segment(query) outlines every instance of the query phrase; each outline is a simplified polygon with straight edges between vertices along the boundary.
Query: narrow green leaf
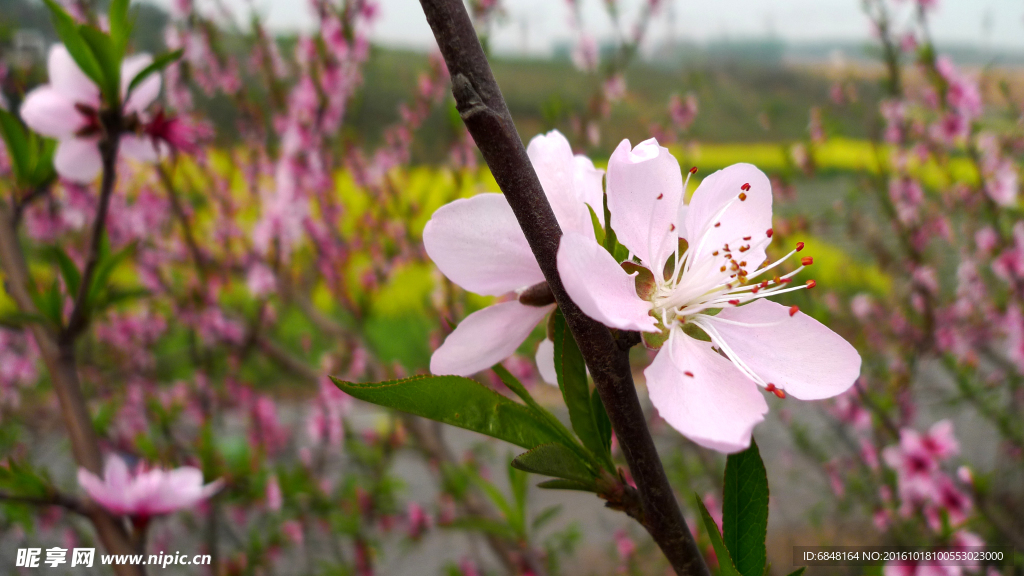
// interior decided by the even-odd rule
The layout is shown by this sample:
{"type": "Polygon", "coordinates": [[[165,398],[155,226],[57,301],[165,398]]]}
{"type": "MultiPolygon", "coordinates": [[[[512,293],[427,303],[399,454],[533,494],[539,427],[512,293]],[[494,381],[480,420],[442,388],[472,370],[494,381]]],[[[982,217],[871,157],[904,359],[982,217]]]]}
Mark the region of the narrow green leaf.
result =
{"type": "Polygon", "coordinates": [[[151,75],[163,70],[183,56],[183,48],[172,52],[162,54],[156,57],[152,63],[137,74],[130,82],[127,89],[127,94],[129,94],[142,82],[151,75]]]}
{"type": "Polygon", "coordinates": [[[53,160],[57,144],[56,140],[40,137],[31,133],[29,137],[30,174],[26,176],[27,184],[33,188],[42,186],[56,177],[53,160]]]}
{"type": "Polygon", "coordinates": [[[120,69],[122,57],[110,36],[102,31],[90,25],[79,25],[78,30],[81,37],[91,50],[103,74],[103,80],[99,85],[108,103],[115,104],[120,102],[120,69]]]}
{"type": "Polygon", "coordinates": [[[603,204],[604,218],[606,233],[603,243],[604,248],[615,257],[616,247],[618,244],[616,235],[610,224],[611,217],[610,210],[608,206],[608,199],[606,194],[603,198],[603,204]]]}
{"type": "Polygon", "coordinates": [[[130,243],[114,254],[110,254],[110,245],[108,237],[104,235],[98,257],[98,261],[88,293],[88,302],[93,305],[98,301],[101,293],[107,289],[111,277],[121,263],[133,256],[137,248],[137,242],[130,243]]]}
{"type": "Polygon", "coordinates": [[[598,217],[593,208],[588,203],[587,205],[591,218],[592,226],[598,243],[603,245],[605,238],[605,232],[598,217]]]}
{"type": "Polygon", "coordinates": [[[73,297],[78,292],[81,280],[81,274],[75,264],[67,253],[60,246],[52,246],[45,249],[46,255],[53,260],[57,265],[68,289],[68,293],[73,297]]]}
{"type": "Polygon", "coordinates": [[[571,480],[561,479],[554,479],[539,483],[537,487],[545,489],[572,490],[574,491],[593,492],[594,490],[592,486],[571,480]]]}
{"type": "Polygon", "coordinates": [[[112,0],[110,6],[108,14],[110,31],[114,46],[121,59],[123,59],[128,41],[131,33],[132,23],[129,18],[129,8],[130,0],[112,0]]]}
{"type": "Polygon", "coordinates": [[[753,440],[750,447],[742,452],[728,456],[726,467],[723,501],[723,524],[724,540],[731,553],[737,568],[743,576],[762,576],[766,562],[766,537],[768,518],[768,503],[769,493],[767,475],[756,444],[753,440]]]}
{"type": "Polygon", "coordinates": [[[558,382],[568,409],[573,430],[588,450],[599,458],[603,466],[610,471],[615,470],[610,458],[610,452],[606,450],[602,436],[592,412],[590,392],[584,361],[576,343],[564,320],[560,310],[555,310],[554,315],[554,329],[553,337],[555,352],[555,365],[558,382]]]}
{"type": "Polygon", "coordinates": [[[591,394],[591,400],[592,412],[602,445],[604,446],[604,451],[610,455],[611,449],[612,426],[609,417],[601,399],[596,389],[591,394]]]}
{"type": "Polygon", "coordinates": [[[531,523],[531,527],[534,531],[540,529],[549,522],[559,515],[563,507],[561,504],[549,506],[547,507],[537,514],[531,523]]]}
{"type": "Polygon", "coordinates": [[[707,510],[700,497],[695,494],[696,502],[701,514],[705,529],[708,534],[719,563],[719,576],[741,576],[737,570],[730,555],[729,551],[722,539],[721,534],[717,525],[707,510]]]}
{"type": "Polygon", "coordinates": [[[24,179],[29,171],[30,158],[29,145],[29,140],[25,130],[17,118],[6,110],[0,109],[0,136],[2,136],[12,160],[13,167],[16,179],[20,181],[24,179]]]}
{"type": "Polygon", "coordinates": [[[513,401],[468,378],[453,376],[417,376],[407,379],[373,383],[354,383],[332,378],[336,385],[345,392],[358,399],[491,436],[528,449],[544,444],[562,442],[559,434],[529,408],[513,401]]]}
{"type": "Polygon", "coordinates": [[[38,322],[45,323],[47,318],[39,314],[27,313],[15,310],[0,312],[0,327],[12,329],[20,329],[29,324],[38,322]]]}
{"type": "Polygon", "coordinates": [[[788,576],[800,576],[803,574],[806,569],[806,567],[801,567],[794,571],[789,574],[788,576]]]}
{"type": "Polygon", "coordinates": [[[562,444],[551,443],[539,446],[516,457],[511,463],[512,467],[528,472],[571,480],[587,485],[592,485],[596,477],[584,461],[580,460],[578,456],[562,444]]]}
{"type": "Polygon", "coordinates": [[[89,45],[80,34],[79,27],[75,19],[53,0],[43,0],[50,11],[56,33],[67,49],[72,58],[82,71],[100,87],[104,86],[105,82],[103,70],[89,45]]]}

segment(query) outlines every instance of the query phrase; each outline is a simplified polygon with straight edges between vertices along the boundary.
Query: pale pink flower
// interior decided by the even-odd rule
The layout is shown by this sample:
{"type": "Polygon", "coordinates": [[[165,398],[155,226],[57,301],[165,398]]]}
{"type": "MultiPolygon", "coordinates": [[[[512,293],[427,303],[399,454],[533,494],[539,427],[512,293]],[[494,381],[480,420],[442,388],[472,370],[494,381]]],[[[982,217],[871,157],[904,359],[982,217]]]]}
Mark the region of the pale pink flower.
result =
{"type": "Polygon", "coordinates": [[[192,507],[220,490],[223,484],[222,479],[204,485],[201,470],[191,467],[183,467],[172,470],[152,469],[147,470],[139,468],[132,472],[119,456],[111,456],[107,461],[102,479],[81,467],[78,472],[78,482],[95,502],[113,514],[133,516],[146,518],[165,514],[192,507]]]}
{"type": "Polygon", "coordinates": [[[683,204],[685,186],[676,159],[652,138],[632,149],[627,139],[613,153],[608,167],[607,201],[618,238],[642,264],[631,263],[632,275],[592,238],[567,230],[558,249],[559,274],[572,300],[589,316],[613,328],[655,333],[664,344],[644,373],[652,402],[664,420],[696,443],[723,452],[736,452],[749,447],[753,426],[762,421],[769,408],[758,386],[784,397],[788,393],[805,400],[833,397],[847,390],[859,375],[861,359],[852,346],[822,324],[797,310],[761,299],[766,296],[801,289],[814,284],[789,287],[789,282],[804,266],[776,280],[754,281],[797,252],[762,268],[771,238],[771,187],[767,176],[750,164],[737,164],[708,176],[694,193],[690,205],[683,204]],[[710,342],[693,338],[687,331],[696,328],[708,335],[710,342]],[[688,248],[680,254],[679,238],[687,240],[688,248]],[[674,260],[680,265],[666,268],[674,260]]]}
{"type": "MultiPolygon", "coordinates": [[[[500,302],[468,315],[433,354],[430,369],[433,374],[470,375],[488,368],[512,355],[540,321],[556,307],[551,299],[530,300],[531,288],[544,285],[544,277],[508,202],[503,194],[481,194],[471,198],[457,200],[437,210],[425,227],[423,237],[426,252],[446,277],[466,290],[488,296],[513,295],[517,298],[500,302]]],[[[601,196],[602,173],[584,156],[574,156],[567,140],[557,130],[531,139],[527,152],[562,230],[594,240],[593,225],[585,203],[589,203],[598,215],[603,215],[601,196]]]]}
{"type": "Polygon", "coordinates": [[[584,72],[592,72],[597,69],[599,62],[599,52],[597,43],[594,38],[588,35],[582,35],[574,47],[572,54],[572,60],[575,66],[580,70],[584,72]]]}
{"type": "Polygon", "coordinates": [[[267,483],[265,499],[267,508],[272,511],[277,511],[281,510],[283,503],[283,496],[277,476],[275,475],[270,478],[267,483]]]}
{"type": "MultiPolygon", "coordinates": [[[[98,143],[101,135],[98,113],[102,105],[100,90],[79,68],[63,45],[55,45],[50,50],[48,60],[49,84],[39,86],[27,94],[20,110],[22,120],[35,132],[58,140],[59,144],[54,157],[55,170],[63,177],[76,182],[90,182],[100,173],[102,164],[98,143]]],[[[123,103],[123,113],[128,116],[141,114],[159,95],[161,84],[160,76],[154,73],[136,87],[123,103]]],[[[143,161],[155,161],[158,157],[158,151],[153,139],[143,134],[125,133],[121,135],[120,151],[126,156],[143,161]]],[[[130,81],[153,61],[149,54],[138,54],[125,59],[121,66],[121,92],[124,99],[130,81]]]]}

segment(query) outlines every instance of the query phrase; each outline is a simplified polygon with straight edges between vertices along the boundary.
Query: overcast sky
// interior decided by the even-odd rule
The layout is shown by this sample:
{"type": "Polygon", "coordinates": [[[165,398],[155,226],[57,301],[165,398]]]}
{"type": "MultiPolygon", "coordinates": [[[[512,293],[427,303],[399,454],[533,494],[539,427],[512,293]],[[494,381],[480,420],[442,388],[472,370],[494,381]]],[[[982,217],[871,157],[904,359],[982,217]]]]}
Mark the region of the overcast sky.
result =
{"type": "MultiPolygon", "coordinates": [[[[861,0],[665,0],[670,7],[651,28],[652,41],[674,34],[677,39],[700,42],[722,38],[763,37],[771,33],[787,41],[859,40],[868,38],[869,26],[861,11],[861,0]]],[[[984,47],[1024,50],[1024,0],[939,0],[940,7],[933,19],[933,34],[937,42],[968,44],[984,47]]],[[[494,45],[499,51],[547,54],[555,43],[569,39],[568,12],[564,0],[505,0],[509,15],[495,34],[494,45]]],[[[380,0],[381,14],[373,34],[375,41],[385,44],[427,49],[433,46],[433,40],[417,0],[380,0]]],[[[272,28],[283,31],[308,28],[312,23],[306,3],[301,0],[223,0],[242,14],[251,4],[266,18],[272,28]]],[[[609,34],[610,23],[603,13],[601,0],[583,0],[585,26],[599,37],[609,34]]],[[[645,0],[620,0],[630,14],[634,12],[645,0]]],[[[171,0],[154,0],[167,7],[171,0]]],[[[205,0],[197,0],[202,8],[205,0]]]]}

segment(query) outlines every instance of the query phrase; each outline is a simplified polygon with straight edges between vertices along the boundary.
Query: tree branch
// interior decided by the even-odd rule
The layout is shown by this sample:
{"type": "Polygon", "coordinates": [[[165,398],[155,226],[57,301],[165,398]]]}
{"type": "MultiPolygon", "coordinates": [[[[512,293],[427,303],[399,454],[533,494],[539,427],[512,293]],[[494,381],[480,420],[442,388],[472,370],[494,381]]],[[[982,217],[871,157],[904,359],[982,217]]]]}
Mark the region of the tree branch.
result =
{"type": "Polygon", "coordinates": [[[421,0],[421,5],[451,74],[453,92],[459,112],[516,216],[594,379],[595,385],[608,413],[638,488],[643,506],[643,524],[679,575],[706,575],[710,574],[680,511],[649,431],[634,387],[627,351],[620,349],[607,328],[583,314],[568,296],[559,278],[556,257],[561,231],[527,155],[477,37],[462,0],[421,0]]]}

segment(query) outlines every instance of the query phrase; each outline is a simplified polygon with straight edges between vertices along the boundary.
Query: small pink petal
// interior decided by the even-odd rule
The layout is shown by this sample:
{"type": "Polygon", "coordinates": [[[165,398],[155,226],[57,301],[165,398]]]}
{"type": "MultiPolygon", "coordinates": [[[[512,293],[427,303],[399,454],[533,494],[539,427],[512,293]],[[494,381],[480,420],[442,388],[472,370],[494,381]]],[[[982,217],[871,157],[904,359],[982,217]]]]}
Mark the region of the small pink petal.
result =
{"type": "Polygon", "coordinates": [[[768,243],[767,230],[772,227],[772,197],[771,184],[765,174],[751,164],[735,164],[712,174],[703,180],[694,193],[688,206],[685,225],[693,258],[697,259],[721,248],[727,243],[734,252],[745,244],[752,247],[743,254],[752,272],[765,258],[765,248],[768,243]],[[742,193],[746,200],[738,199],[742,193]]]}
{"type": "Polygon", "coordinates": [[[578,194],[575,185],[576,162],[568,141],[560,132],[554,130],[548,133],[535,136],[528,144],[527,153],[536,172],[549,202],[563,232],[573,232],[581,234],[593,233],[593,226],[582,196],[578,194]]]}
{"type": "Polygon", "coordinates": [[[609,327],[627,330],[656,331],[656,320],[648,314],[653,305],[637,296],[634,277],[629,275],[609,253],[592,239],[574,234],[564,234],[561,240],[558,252],[558,265],[559,275],[568,294],[584,313],[609,327]]]}
{"type": "Polygon", "coordinates": [[[815,400],[836,396],[848,390],[859,376],[861,364],[860,354],[846,340],[813,318],[801,312],[791,317],[789,308],[766,300],[758,300],[743,306],[725,309],[710,320],[728,346],[757,375],[768,383],[772,383],[798,399],[815,400]],[[770,326],[741,326],[719,321],[721,320],[757,325],[769,324],[770,326]]]}
{"type": "Polygon", "coordinates": [[[697,444],[723,453],[733,453],[746,449],[750,444],[753,428],[764,419],[769,407],[757,385],[742,373],[730,362],[714,351],[710,343],[696,340],[677,330],[644,372],[651,401],[661,417],[682,434],[697,444]]]}
{"type": "Polygon", "coordinates": [[[623,140],[613,153],[609,162],[607,177],[608,204],[611,217],[611,224],[620,242],[652,269],[660,270],[675,248],[678,207],[683,200],[682,178],[678,162],[666,148],[659,146],[655,139],[648,139],[631,150],[629,140],[623,140]]]}
{"type": "Polygon", "coordinates": [[[481,194],[468,199],[459,199],[438,209],[427,224],[423,233],[424,246],[428,254],[444,275],[464,289],[483,295],[500,295],[544,281],[543,275],[509,204],[502,194],[481,194]]]}
{"type": "Polygon", "coordinates": [[[557,376],[554,359],[554,342],[546,338],[538,345],[535,359],[538,372],[545,383],[556,386],[558,385],[557,376]]]}
{"type": "Polygon", "coordinates": [[[26,95],[20,109],[21,118],[30,129],[44,136],[61,139],[69,138],[86,124],[86,118],[74,108],[74,102],[50,85],[44,85],[34,89],[26,95]]]}
{"type": "Polygon", "coordinates": [[[54,167],[59,175],[69,180],[80,183],[89,183],[97,177],[102,169],[102,160],[96,139],[71,138],[60,142],[57,148],[54,158],[54,167]]]}
{"type": "Polygon", "coordinates": [[[595,168],[593,163],[587,156],[577,155],[574,159],[574,178],[575,188],[581,200],[592,208],[600,223],[604,226],[604,191],[603,187],[604,171],[595,168]]]}
{"type": "Polygon", "coordinates": [[[137,136],[133,134],[125,134],[121,137],[120,144],[120,153],[129,158],[142,162],[154,162],[160,159],[160,153],[153,139],[147,136],[137,136]]]}
{"type": "Polygon", "coordinates": [[[486,369],[512,355],[544,317],[554,309],[554,305],[540,307],[526,306],[514,300],[493,305],[473,313],[465,318],[434,353],[431,359],[430,370],[435,375],[452,375],[469,376],[486,369]]]}
{"type": "Polygon", "coordinates": [[[48,57],[48,70],[50,85],[71,102],[98,108],[100,104],[100,90],[94,83],[76,64],[64,45],[57,44],[51,48],[48,57]]]}

